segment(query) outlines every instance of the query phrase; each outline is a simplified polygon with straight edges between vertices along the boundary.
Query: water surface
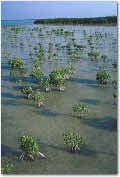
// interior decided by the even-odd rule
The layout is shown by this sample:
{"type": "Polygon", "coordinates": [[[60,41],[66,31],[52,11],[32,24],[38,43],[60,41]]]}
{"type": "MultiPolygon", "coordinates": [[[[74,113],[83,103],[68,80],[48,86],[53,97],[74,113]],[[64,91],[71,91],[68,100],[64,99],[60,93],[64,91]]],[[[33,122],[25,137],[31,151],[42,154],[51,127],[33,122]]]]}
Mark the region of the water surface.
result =
{"type": "MultiPolygon", "coordinates": [[[[111,80],[117,79],[117,71],[112,67],[112,62],[117,59],[117,27],[93,26],[59,26],[25,25],[21,25],[21,31],[17,34],[11,30],[11,25],[6,28],[2,27],[2,71],[1,92],[2,90],[1,101],[2,107],[1,111],[2,133],[1,132],[2,140],[2,158],[6,157],[9,160],[14,164],[13,174],[117,174],[117,107],[114,103],[113,96],[114,89],[109,83],[109,86],[104,88],[99,87],[96,81],[96,73],[102,64],[108,69],[111,75],[111,80]],[[90,60],[87,54],[89,47],[85,51],[82,58],[74,59],[71,60],[70,56],[66,55],[66,51],[59,50],[59,57],[49,61],[47,51],[45,56],[45,60],[41,62],[41,68],[46,77],[54,68],[62,66],[63,67],[67,66],[70,59],[77,72],[74,74],[72,79],[66,82],[66,88],[64,92],[53,91],[49,93],[42,92],[44,93],[46,99],[45,104],[42,108],[37,108],[32,101],[25,100],[17,84],[10,75],[10,68],[7,63],[6,54],[11,58],[14,57],[19,57],[27,62],[28,79],[25,83],[25,85],[30,85],[34,87],[38,86],[28,77],[31,70],[31,58],[28,53],[37,45],[38,41],[42,43],[44,49],[48,50],[48,44],[50,41],[62,43],[64,45],[70,40],[70,36],[66,37],[66,39],[62,36],[49,35],[45,32],[50,30],[64,27],[64,30],[75,31],[74,35],[78,44],[87,45],[87,37],[84,40],[82,30],[85,29],[87,33],[87,36],[95,34],[96,31],[108,36],[105,39],[105,37],[96,44],[94,44],[102,54],[106,54],[108,58],[106,62],[101,62],[101,59],[95,62],[90,60]],[[18,139],[24,135],[30,135],[34,137],[38,144],[41,152],[45,154],[46,159],[36,158],[34,162],[28,161],[20,161],[18,158],[20,154],[18,139]],[[68,130],[73,130],[78,132],[85,138],[86,144],[77,154],[71,153],[69,147],[65,146],[62,134],[68,130]],[[86,103],[89,107],[89,113],[82,120],[73,115],[72,106],[77,103],[86,103]],[[39,31],[31,31],[35,27],[42,28],[43,37],[39,37],[39,31]],[[24,46],[20,48],[20,41],[24,42],[24,46]]],[[[56,52],[55,47],[54,50],[56,52]]]]}

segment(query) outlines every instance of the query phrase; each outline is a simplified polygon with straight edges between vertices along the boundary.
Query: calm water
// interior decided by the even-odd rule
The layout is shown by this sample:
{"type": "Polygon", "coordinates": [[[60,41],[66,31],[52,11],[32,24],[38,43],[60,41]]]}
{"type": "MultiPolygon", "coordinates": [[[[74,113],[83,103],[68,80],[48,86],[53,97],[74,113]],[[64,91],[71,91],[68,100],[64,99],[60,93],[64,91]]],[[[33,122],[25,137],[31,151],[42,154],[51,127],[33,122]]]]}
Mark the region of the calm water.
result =
{"type": "Polygon", "coordinates": [[[33,24],[34,20],[32,19],[27,19],[23,20],[1,20],[1,24],[2,26],[6,26],[7,24],[7,26],[16,25],[28,25],[33,24]]]}
{"type": "MultiPolygon", "coordinates": [[[[107,87],[103,88],[98,87],[96,80],[96,72],[99,71],[99,67],[104,64],[105,67],[109,70],[112,80],[117,78],[117,71],[112,67],[112,63],[117,57],[117,27],[93,26],[58,26],[26,25],[21,25],[21,31],[17,34],[11,30],[10,26],[6,29],[2,27],[2,73],[1,71],[2,78],[1,89],[2,93],[1,98],[2,107],[1,111],[2,133],[2,158],[6,158],[12,162],[15,166],[12,172],[14,174],[113,174],[117,173],[117,129],[116,125],[117,119],[117,106],[112,103],[114,103],[113,96],[114,89],[111,84],[107,87]],[[107,37],[101,40],[97,43],[94,42],[94,46],[98,48],[101,54],[106,54],[108,57],[106,63],[99,61],[95,62],[90,60],[87,54],[89,48],[88,46],[81,59],[71,59],[70,56],[66,55],[66,51],[59,50],[59,57],[49,61],[47,51],[45,54],[45,59],[41,63],[41,68],[46,77],[55,67],[66,66],[70,59],[76,70],[76,72],[71,80],[66,82],[66,88],[64,92],[53,91],[49,93],[42,92],[44,93],[46,99],[45,104],[42,108],[37,108],[32,101],[24,99],[18,86],[10,75],[10,69],[7,63],[6,54],[11,58],[16,56],[20,57],[27,62],[26,70],[28,71],[27,80],[24,84],[36,87],[38,86],[28,77],[31,70],[31,58],[28,53],[40,42],[41,42],[44,49],[48,50],[48,44],[51,40],[53,43],[58,42],[64,44],[71,39],[70,37],[56,36],[50,33],[51,29],[64,28],[64,30],[74,31],[74,36],[78,44],[87,45],[87,37],[83,38],[82,30],[85,29],[87,33],[87,36],[94,35],[96,31],[100,32],[104,35],[106,32],[107,37]],[[46,159],[36,158],[34,162],[26,161],[21,161],[18,159],[20,152],[18,138],[24,135],[30,135],[35,138],[39,145],[40,151],[46,155],[46,159]],[[75,154],[70,152],[68,147],[64,145],[63,137],[62,134],[68,130],[73,130],[78,132],[85,138],[86,144],[81,150],[81,152],[75,154]],[[87,103],[89,107],[89,114],[82,119],[80,119],[74,116],[72,110],[72,106],[77,103],[87,103]],[[31,30],[35,27],[42,28],[43,37],[39,36],[39,31],[31,30]],[[20,41],[24,42],[24,46],[20,48],[20,41]]],[[[54,51],[57,51],[54,46],[54,51]]]]}

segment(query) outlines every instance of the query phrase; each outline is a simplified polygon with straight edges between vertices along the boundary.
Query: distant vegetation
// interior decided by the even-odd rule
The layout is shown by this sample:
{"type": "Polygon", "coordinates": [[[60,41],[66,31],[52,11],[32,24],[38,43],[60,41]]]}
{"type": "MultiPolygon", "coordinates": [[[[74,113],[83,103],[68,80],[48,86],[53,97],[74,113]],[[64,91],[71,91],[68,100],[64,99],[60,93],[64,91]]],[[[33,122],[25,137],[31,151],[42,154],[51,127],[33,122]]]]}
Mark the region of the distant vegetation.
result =
{"type": "Polygon", "coordinates": [[[42,19],[36,20],[35,19],[34,24],[66,24],[64,25],[69,24],[73,24],[71,25],[76,24],[74,25],[81,24],[117,24],[117,16],[109,16],[107,17],[103,17],[87,18],[63,18],[47,19],[42,19]]]}

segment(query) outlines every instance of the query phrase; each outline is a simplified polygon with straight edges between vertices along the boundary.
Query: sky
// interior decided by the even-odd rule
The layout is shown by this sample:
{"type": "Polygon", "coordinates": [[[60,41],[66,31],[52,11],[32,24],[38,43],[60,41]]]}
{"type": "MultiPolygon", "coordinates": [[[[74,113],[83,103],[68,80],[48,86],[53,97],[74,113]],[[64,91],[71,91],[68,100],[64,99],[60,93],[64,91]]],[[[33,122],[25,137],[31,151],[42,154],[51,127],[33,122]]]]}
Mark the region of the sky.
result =
{"type": "Polygon", "coordinates": [[[117,15],[117,2],[109,1],[90,1],[92,2],[84,1],[65,1],[63,2],[57,1],[13,1],[2,1],[1,6],[1,14],[2,20],[6,20],[25,19],[32,19],[51,18],[58,18],[62,17],[67,18],[76,18],[93,17],[97,17],[108,16],[117,15]]]}

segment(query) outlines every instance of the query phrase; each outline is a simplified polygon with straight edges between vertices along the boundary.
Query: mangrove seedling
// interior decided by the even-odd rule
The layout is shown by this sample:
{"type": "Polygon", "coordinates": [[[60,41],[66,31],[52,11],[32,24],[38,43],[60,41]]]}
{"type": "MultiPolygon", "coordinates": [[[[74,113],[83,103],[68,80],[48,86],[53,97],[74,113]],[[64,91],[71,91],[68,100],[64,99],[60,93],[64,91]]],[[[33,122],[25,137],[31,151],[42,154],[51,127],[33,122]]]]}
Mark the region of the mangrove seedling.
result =
{"type": "Polygon", "coordinates": [[[21,40],[20,45],[22,48],[24,45],[24,44],[21,40]]]}
{"type": "Polygon", "coordinates": [[[99,52],[95,51],[90,51],[92,52],[88,53],[88,56],[92,58],[90,59],[95,59],[96,60],[99,56],[100,55],[99,52]]]}
{"type": "Polygon", "coordinates": [[[73,37],[72,40],[74,43],[76,39],[73,37]]]}
{"type": "Polygon", "coordinates": [[[58,57],[58,53],[54,53],[53,55],[54,57],[58,57]]]}
{"type": "Polygon", "coordinates": [[[60,79],[60,81],[59,79],[56,86],[57,90],[62,91],[66,90],[65,89],[65,85],[64,87],[65,81],[64,79],[60,79]]]}
{"type": "Polygon", "coordinates": [[[114,88],[117,89],[117,80],[113,80],[112,83],[114,88]]]}
{"type": "Polygon", "coordinates": [[[18,84],[19,88],[21,88],[23,83],[23,81],[22,80],[18,80],[17,79],[16,84],[18,84]]]}
{"type": "Polygon", "coordinates": [[[40,62],[37,60],[35,60],[33,64],[33,70],[38,70],[36,71],[40,70],[40,62]]]}
{"type": "Polygon", "coordinates": [[[61,44],[59,43],[55,43],[55,47],[58,48],[60,48],[61,44]]]}
{"type": "Polygon", "coordinates": [[[8,61],[9,66],[10,65],[12,69],[17,68],[23,68],[26,64],[26,62],[17,57],[16,58],[10,59],[8,61]]]}
{"type": "Polygon", "coordinates": [[[110,76],[109,71],[108,73],[105,69],[101,70],[103,71],[97,72],[96,76],[96,80],[98,80],[101,85],[106,85],[110,79],[110,76]]]}
{"type": "Polygon", "coordinates": [[[39,155],[43,157],[45,157],[44,154],[43,154],[40,152],[39,151],[38,145],[35,141],[32,136],[22,136],[22,138],[21,136],[19,140],[20,146],[21,151],[22,149],[22,155],[20,157],[21,160],[25,159],[23,158],[27,158],[33,160],[34,160],[35,154],[38,156],[39,155]]]}
{"type": "Polygon", "coordinates": [[[33,56],[33,54],[31,50],[29,53],[29,56],[33,56]]]}
{"type": "Polygon", "coordinates": [[[38,88],[37,90],[33,92],[32,97],[33,100],[38,107],[41,107],[39,106],[43,105],[44,100],[44,96],[43,95],[38,88]]]}
{"type": "Polygon", "coordinates": [[[22,94],[23,92],[24,97],[28,99],[32,96],[32,91],[33,93],[32,87],[28,87],[21,90],[22,94]]]}
{"type": "Polygon", "coordinates": [[[19,75],[22,77],[26,78],[27,76],[27,70],[23,69],[22,68],[19,72],[19,75]]]}
{"type": "Polygon", "coordinates": [[[49,92],[51,89],[52,85],[50,83],[50,78],[46,78],[48,79],[41,81],[39,85],[40,85],[41,88],[41,86],[44,87],[46,92],[49,92]]]}
{"type": "Polygon", "coordinates": [[[71,78],[72,78],[72,76],[74,73],[75,68],[71,65],[71,64],[70,62],[69,66],[62,70],[63,75],[64,79],[68,79],[67,80],[71,78]]]}
{"type": "Polygon", "coordinates": [[[72,131],[69,131],[63,134],[64,138],[64,144],[70,145],[71,147],[72,152],[76,152],[77,150],[80,151],[81,145],[85,144],[84,138],[77,133],[72,131]]]}
{"type": "Polygon", "coordinates": [[[15,79],[16,81],[16,74],[15,70],[11,69],[13,70],[10,70],[10,75],[14,81],[15,79]]]}
{"type": "Polygon", "coordinates": [[[75,47],[80,50],[82,51],[82,50],[86,48],[86,46],[82,45],[74,44],[74,48],[75,47]]]}
{"type": "Polygon", "coordinates": [[[86,30],[84,30],[82,31],[84,36],[86,36],[87,32],[86,34],[86,30]]]}
{"type": "Polygon", "coordinates": [[[49,76],[50,80],[50,84],[57,88],[59,91],[64,91],[65,87],[64,86],[65,81],[64,76],[64,72],[61,72],[61,69],[55,69],[57,70],[53,70],[50,74],[49,76]]]}
{"type": "Polygon", "coordinates": [[[10,174],[14,166],[15,165],[11,164],[8,160],[5,160],[5,164],[4,168],[1,169],[1,173],[4,174],[10,174]]]}
{"type": "Polygon", "coordinates": [[[72,43],[70,42],[68,42],[66,46],[66,48],[70,50],[72,46],[72,43]]]}
{"type": "Polygon", "coordinates": [[[35,51],[39,49],[36,47],[33,48],[35,51]]]}
{"type": "Polygon", "coordinates": [[[49,47],[53,47],[53,43],[51,42],[49,42],[49,47]]]}
{"type": "Polygon", "coordinates": [[[23,82],[22,80],[17,80],[16,83],[17,84],[21,86],[23,82]]]}
{"type": "Polygon", "coordinates": [[[96,59],[99,57],[99,54],[100,56],[99,52],[95,51],[97,52],[94,52],[93,56],[95,60],[96,59]]]}
{"type": "Polygon", "coordinates": [[[106,55],[102,55],[101,57],[105,63],[105,60],[106,62],[107,56],[106,55]]]}
{"type": "Polygon", "coordinates": [[[72,53],[72,58],[77,58],[79,55],[79,49],[75,49],[72,53]]]}
{"type": "Polygon", "coordinates": [[[30,76],[34,79],[38,81],[39,80],[43,77],[43,72],[40,71],[40,70],[33,67],[33,69],[31,73],[30,72],[30,76]]]}
{"type": "Polygon", "coordinates": [[[76,113],[81,119],[87,112],[88,114],[88,105],[86,104],[76,104],[74,105],[73,106],[73,112],[76,113]]]}
{"type": "Polygon", "coordinates": [[[53,58],[53,53],[50,53],[48,57],[49,60],[52,60],[53,58]]]}

